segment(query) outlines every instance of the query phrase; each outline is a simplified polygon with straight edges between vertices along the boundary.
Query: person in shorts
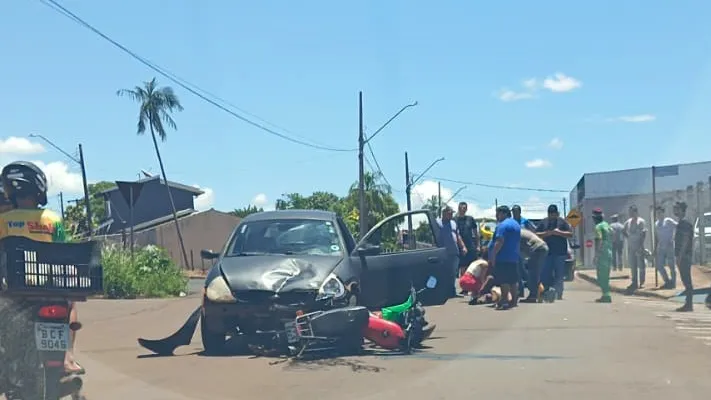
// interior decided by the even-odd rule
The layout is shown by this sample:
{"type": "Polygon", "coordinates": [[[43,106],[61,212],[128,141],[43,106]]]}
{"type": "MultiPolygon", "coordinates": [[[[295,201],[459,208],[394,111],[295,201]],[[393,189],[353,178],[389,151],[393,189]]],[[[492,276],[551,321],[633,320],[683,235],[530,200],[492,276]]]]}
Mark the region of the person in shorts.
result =
{"type": "Polygon", "coordinates": [[[496,282],[501,288],[502,292],[501,298],[496,308],[505,310],[517,306],[518,296],[518,291],[519,273],[518,266],[520,255],[521,228],[518,222],[513,219],[511,211],[508,206],[503,205],[496,208],[496,218],[498,222],[493,239],[494,244],[489,254],[489,265],[493,267],[494,274],[496,282]],[[509,301],[509,295],[511,295],[511,300],[509,301]]]}

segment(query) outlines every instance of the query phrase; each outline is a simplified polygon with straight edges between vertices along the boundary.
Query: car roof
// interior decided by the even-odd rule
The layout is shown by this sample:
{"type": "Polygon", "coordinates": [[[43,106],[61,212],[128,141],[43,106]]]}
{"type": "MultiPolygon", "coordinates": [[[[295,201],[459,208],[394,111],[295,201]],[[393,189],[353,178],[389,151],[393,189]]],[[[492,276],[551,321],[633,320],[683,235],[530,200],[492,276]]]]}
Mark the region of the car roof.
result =
{"type": "Polygon", "coordinates": [[[285,219],[306,219],[331,221],[336,220],[337,216],[335,212],[319,210],[296,210],[292,209],[290,210],[282,210],[268,211],[251,214],[244,218],[242,222],[263,221],[285,219]]]}

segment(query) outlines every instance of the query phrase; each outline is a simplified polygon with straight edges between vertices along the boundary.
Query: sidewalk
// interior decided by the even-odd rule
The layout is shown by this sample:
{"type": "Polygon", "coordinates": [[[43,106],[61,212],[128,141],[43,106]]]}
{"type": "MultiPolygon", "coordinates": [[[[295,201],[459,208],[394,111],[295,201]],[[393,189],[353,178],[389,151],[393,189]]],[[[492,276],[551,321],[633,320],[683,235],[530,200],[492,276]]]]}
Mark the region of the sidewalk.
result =
{"type": "MultiPolygon", "coordinates": [[[[670,290],[661,290],[654,287],[655,279],[655,270],[647,267],[645,287],[635,291],[634,295],[645,297],[651,297],[663,299],[669,299],[681,295],[684,289],[683,285],[677,275],[677,288],[670,290]]],[[[701,266],[692,266],[692,281],[696,292],[697,289],[705,289],[711,287],[711,267],[701,266]]],[[[622,271],[616,271],[612,272],[610,282],[612,292],[617,293],[625,294],[627,288],[631,281],[629,268],[626,268],[622,271]]],[[[597,275],[594,269],[579,270],[576,275],[581,279],[597,285],[597,275]]],[[[663,285],[663,281],[660,275],[659,280],[659,286],[663,285]]]]}

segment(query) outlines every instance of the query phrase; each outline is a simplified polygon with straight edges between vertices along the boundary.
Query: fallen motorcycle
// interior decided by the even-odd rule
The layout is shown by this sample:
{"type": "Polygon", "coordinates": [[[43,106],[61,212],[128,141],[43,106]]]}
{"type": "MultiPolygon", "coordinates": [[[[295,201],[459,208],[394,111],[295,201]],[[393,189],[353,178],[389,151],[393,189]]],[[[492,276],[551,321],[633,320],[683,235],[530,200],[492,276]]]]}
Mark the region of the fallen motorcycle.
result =
{"type": "Polygon", "coordinates": [[[70,331],[78,331],[82,324],[69,322],[71,302],[86,301],[88,296],[103,292],[103,277],[100,262],[100,248],[97,242],[71,243],[52,243],[38,242],[22,237],[6,237],[0,241],[0,278],[2,282],[0,289],[1,310],[0,347],[0,393],[13,400],[56,400],[69,396],[75,400],[84,398],[80,393],[83,381],[79,374],[69,374],[65,372],[64,363],[65,355],[71,346],[70,331]]]}
{"type": "MultiPolygon", "coordinates": [[[[263,332],[251,335],[236,335],[236,340],[242,341],[255,354],[272,356],[283,355],[298,357],[308,354],[323,353],[353,354],[361,351],[365,339],[384,349],[401,351],[409,353],[431,335],[435,328],[435,324],[429,324],[424,318],[425,310],[417,300],[418,294],[425,290],[434,288],[437,284],[436,278],[430,276],[425,288],[418,291],[412,287],[410,295],[405,303],[383,308],[377,313],[371,313],[366,307],[354,306],[307,313],[297,313],[294,320],[286,323],[284,330],[263,332]]],[[[138,343],[143,347],[159,355],[172,355],[177,347],[190,344],[200,318],[201,312],[199,307],[191,315],[183,326],[171,336],[157,340],[139,338],[138,343]]]]}
{"type": "Polygon", "coordinates": [[[384,308],[378,313],[371,313],[364,307],[350,307],[325,311],[319,311],[297,316],[293,324],[288,324],[285,331],[288,344],[288,353],[297,357],[309,353],[331,351],[347,354],[354,351],[360,350],[363,338],[384,349],[401,351],[406,354],[421,346],[423,340],[429,337],[436,327],[425,320],[425,310],[417,300],[417,295],[425,290],[434,288],[438,282],[435,277],[429,277],[426,287],[418,291],[412,286],[410,295],[404,303],[384,308]],[[358,342],[357,349],[348,346],[358,342]]]}

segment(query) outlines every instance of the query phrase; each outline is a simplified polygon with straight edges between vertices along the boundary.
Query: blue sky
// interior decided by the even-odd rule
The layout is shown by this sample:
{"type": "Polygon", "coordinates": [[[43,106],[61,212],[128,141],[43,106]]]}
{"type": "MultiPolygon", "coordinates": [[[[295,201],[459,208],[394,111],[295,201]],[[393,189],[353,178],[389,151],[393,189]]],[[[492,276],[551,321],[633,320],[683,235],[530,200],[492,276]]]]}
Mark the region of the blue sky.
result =
{"type": "MultiPolygon", "coordinates": [[[[537,2],[493,2],[453,1],[444,6],[420,0],[343,2],[138,0],[110,1],[65,0],[60,3],[140,55],[280,128],[276,130],[309,142],[340,148],[355,148],[358,128],[357,91],[363,90],[366,128],[372,132],[404,105],[418,100],[419,106],[407,110],[372,142],[375,154],[400,203],[404,203],[404,151],[408,151],[413,172],[419,172],[437,157],[447,158],[430,171],[432,176],[481,183],[569,190],[583,173],[708,159],[711,93],[709,2],[598,1],[591,5],[559,1],[537,2]]],[[[132,87],[155,76],[154,72],[89,31],[35,0],[8,2],[0,15],[2,95],[0,99],[0,161],[24,157],[48,163],[54,191],[63,190],[69,197],[77,195],[78,169],[57,151],[20,140],[32,132],[41,133],[66,150],[83,143],[90,181],[135,178],[140,169],[159,172],[149,137],[135,136],[137,105],[115,95],[116,89],[132,87]]],[[[186,110],[174,116],[179,128],[161,146],[170,179],[211,189],[203,203],[226,211],[256,201],[271,205],[282,193],[327,190],[342,194],[357,177],[357,153],[321,151],[284,141],[239,120],[158,76],[160,85],[173,85],[186,110]]],[[[495,203],[523,202],[533,212],[566,194],[497,189],[468,185],[455,200],[468,200],[479,213],[495,203]]],[[[413,199],[417,203],[437,190],[434,182],[423,182],[413,199]]],[[[444,182],[445,196],[463,185],[444,182]]]]}

